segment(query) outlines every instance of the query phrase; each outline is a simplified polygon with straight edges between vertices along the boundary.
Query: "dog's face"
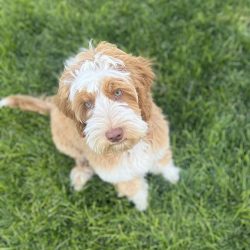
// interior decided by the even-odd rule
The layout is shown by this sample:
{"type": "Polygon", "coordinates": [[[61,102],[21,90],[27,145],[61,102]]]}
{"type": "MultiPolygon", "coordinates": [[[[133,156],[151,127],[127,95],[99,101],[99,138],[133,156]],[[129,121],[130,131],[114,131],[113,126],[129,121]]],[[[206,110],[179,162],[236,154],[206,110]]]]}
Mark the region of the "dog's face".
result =
{"type": "Polygon", "coordinates": [[[78,130],[82,136],[85,136],[86,142],[91,149],[97,153],[124,151],[130,148],[146,135],[148,128],[147,122],[150,116],[152,99],[151,101],[150,89],[154,76],[150,66],[150,62],[143,58],[130,55],[116,48],[114,45],[102,42],[95,49],[91,48],[80,53],[66,62],[65,69],[61,77],[57,97],[57,103],[60,110],[66,115],[74,120],[78,130]]]}

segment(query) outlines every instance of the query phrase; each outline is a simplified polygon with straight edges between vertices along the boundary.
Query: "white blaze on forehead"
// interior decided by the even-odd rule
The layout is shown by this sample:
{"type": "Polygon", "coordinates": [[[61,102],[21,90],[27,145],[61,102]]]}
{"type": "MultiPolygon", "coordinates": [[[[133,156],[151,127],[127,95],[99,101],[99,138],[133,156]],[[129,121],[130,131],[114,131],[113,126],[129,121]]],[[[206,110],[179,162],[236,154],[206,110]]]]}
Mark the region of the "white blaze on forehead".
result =
{"type": "MultiPolygon", "coordinates": [[[[73,101],[75,95],[78,91],[85,90],[88,92],[95,92],[99,90],[103,79],[107,77],[116,78],[121,79],[128,82],[129,76],[129,72],[118,70],[124,67],[124,63],[120,60],[116,58],[98,52],[94,55],[93,60],[88,60],[84,61],[79,70],[75,70],[72,74],[74,78],[71,84],[69,97],[70,101],[73,101]]],[[[70,66],[77,63],[77,57],[75,58],[70,58],[66,63],[66,67],[70,66]]]]}

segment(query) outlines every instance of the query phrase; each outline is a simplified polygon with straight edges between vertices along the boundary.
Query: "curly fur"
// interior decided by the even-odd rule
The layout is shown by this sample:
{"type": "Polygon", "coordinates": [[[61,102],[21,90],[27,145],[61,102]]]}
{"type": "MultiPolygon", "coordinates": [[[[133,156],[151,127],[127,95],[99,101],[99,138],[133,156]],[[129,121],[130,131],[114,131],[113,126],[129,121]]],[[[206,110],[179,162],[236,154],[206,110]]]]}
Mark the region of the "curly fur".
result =
{"type": "Polygon", "coordinates": [[[112,184],[117,188],[119,196],[125,196],[134,203],[137,209],[144,211],[147,207],[148,186],[145,177],[147,173],[162,174],[165,179],[173,183],[177,182],[179,178],[179,169],[174,166],[172,156],[169,139],[169,131],[168,124],[160,109],[153,101],[151,94],[151,88],[154,78],[150,60],[141,57],[137,57],[126,53],[110,43],[102,42],[95,48],[91,45],[89,49],[84,49],[75,56],[66,61],[64,70],[60,78],[57,95],[46,100],[22,95],[7,97],[0,101],[0,107],[7,106],[43,113],[50,113],[52,136],[56,146],[62,152],[75,159],[76,165],[72,170],[70,176],[72,185],[77,191],[81,190],[87,181],[96,173],[103,180],[112,184]],[[105,132],[118,128],[123,131],[122,140],[114,142],[108,139],[105,132]]]}

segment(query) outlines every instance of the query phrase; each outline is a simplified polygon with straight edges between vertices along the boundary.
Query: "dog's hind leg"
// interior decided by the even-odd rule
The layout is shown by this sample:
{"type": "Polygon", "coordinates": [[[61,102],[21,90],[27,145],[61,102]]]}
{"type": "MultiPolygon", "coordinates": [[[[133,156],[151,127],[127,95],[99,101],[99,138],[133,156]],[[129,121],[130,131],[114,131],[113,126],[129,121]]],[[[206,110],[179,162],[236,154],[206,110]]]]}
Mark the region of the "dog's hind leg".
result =
{"type": "Polygon", "coordinates": [[[71,184],[73,187],[75,191],[81,191],[86,183],[87,183],[87,181],[91,179],[94,173],[93,169],[90,167],[87,161],[88,160],[78,160],[76,161],[76,165],[71,171],[70,176],[71,184]]]}
{"type": "Polygon", "coordinates": [[[142,211],[146,210],[148,203],[147,198],[148,200],[148,185],[146,181],[143,177],[139,177],[130,181],[122,182],[120,182],[115,185],[118,192],[118,196],[120,197],[125,196],[131,201],[133,202],[138,210],[142,211]]]}

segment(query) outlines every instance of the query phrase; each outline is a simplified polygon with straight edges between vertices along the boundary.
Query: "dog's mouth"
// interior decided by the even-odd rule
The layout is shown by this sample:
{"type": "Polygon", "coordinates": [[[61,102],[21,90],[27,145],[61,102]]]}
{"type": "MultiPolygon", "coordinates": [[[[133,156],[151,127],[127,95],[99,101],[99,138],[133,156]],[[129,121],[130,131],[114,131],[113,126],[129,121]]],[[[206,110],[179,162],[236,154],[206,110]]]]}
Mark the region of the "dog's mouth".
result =
{"type": "Polygon", "coordinates": [[[121,140],[121,141],[110,144],[107,150],[111,152],[123,152],[128,150],[132,148],[138,141],[134,139],[131,139],[125,138],[121,140]]]}
{"type": "Polygon", "coordinates": [[[117,142],[112,142],[111,145],[112,146],[120,145],[125,143],[128,139],[126,138],[123,139],[117,142]]]}

